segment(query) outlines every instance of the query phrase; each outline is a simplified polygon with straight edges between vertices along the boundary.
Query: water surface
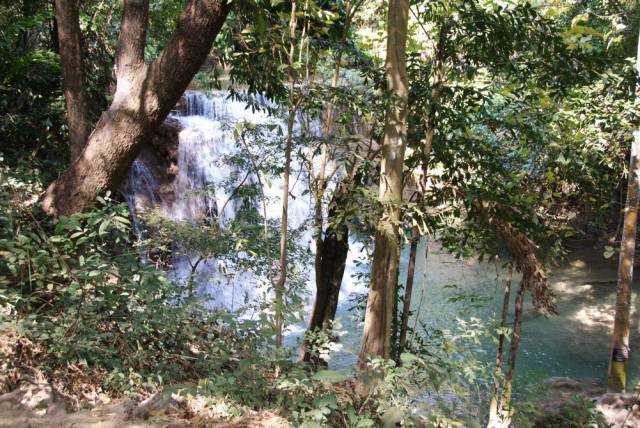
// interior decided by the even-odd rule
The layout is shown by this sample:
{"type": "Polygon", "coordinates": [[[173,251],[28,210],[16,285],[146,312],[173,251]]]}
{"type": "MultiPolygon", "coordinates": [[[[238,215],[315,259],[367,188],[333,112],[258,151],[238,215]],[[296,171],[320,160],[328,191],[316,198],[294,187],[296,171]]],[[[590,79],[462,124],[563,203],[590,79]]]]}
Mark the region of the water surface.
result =
{"type": "MultiPolygon", "coordinates": [[[[553,376],[562,376],[605,384],[610,351],[615,302],[617,260],[608,260],[592,248],[587,247],[575,250],[550,271],[550,281],[555,292],[558,315],[546,318],[534,313],[529,295],[526,300],[521,343],[517,359],[516,380],[520,385],[536,383],[553,376]]],[[[412,304],[412,309],[418,320],[433,328],[454,329],[458,316],[466,319],[476,317],[488,322],[498,316],[502,303],[506,271],[500,262],[481,262],[476,259],[458,259],[444,250],[436,243],[430,243],[426,270],[424,256],[426,245],[424,241],[419,245],[412,304]],[[451,299],[462,295],[472,296],[473,304],[467,299],[452,304],[451,299]]],[[[360,346],[361,326],[347,319],[349,303],[343,300],[339,312],[348,333],[342,340],[346,352],[337,358],[336,366],[346,368],[353,363],[360,346]]],[[[629,363],[629,386],[640,381],[639,356],[632,351],[629,363]]],[[[640,344],[638,317],[632,314],[631,349],[636,350],[640,344]]],[[[495,355],[495,344],[489,341],[477,350],[480,357],[491,362],[495,355]]],[[[402,255],[400,281],[405,282],[408,253],[406,248],[402,255]]],[[[511,311],[519,276],[513,276],[511,311]]],[[[631,307],[636,302],[638,285],[636,280],[631,307]]],[[[415,317],[409,325],[415,325],[415,317]]],[[[508,320],[512,324],[512,314],[508,320]]]]}

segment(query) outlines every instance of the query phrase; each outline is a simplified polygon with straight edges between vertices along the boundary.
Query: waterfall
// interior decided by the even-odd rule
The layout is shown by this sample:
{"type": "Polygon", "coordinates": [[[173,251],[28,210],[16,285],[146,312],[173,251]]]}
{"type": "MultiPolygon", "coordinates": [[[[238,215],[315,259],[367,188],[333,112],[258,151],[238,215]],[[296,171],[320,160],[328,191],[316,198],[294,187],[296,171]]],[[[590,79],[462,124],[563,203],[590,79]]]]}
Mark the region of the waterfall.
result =
{"type": "Polygon", "coordinates": [[[126,200],[132,215],[132,226],[134,233],[139,240],[143,238],[143,231],[138,216],[138,210],[152,207],[158,205],[160,201],[156,193],[158,187],[158,183],[146,164],[136,159],[133,163],[129,174],[128,183],[128,187],[124,194],[126,200]]]}
{"type": "MultiPolygon", "coordinates": [[[[281,119],[251,108],[252,103],[265,105],[272,109],[278,107],[264,98],[255,98],[249,102],[230,99],[228,92],[221,91],[210,93],[194,91],[184,93],[182,111],[172,114],[171,120],[178,120],[181,128],[178,136],[177,159],[177,173],[171,182],[171,192],[158,192],[159,184],[142,156],[135,161],[129,175],[129,185],[125,196],[130,206],[137,235],[143,235],[135,215],[152,207],[160,211],[163,216],[177,222],[193,222],[214,219],[224,228],[231,224],[242,207],[242,200],[232,198],[233,189],[241,183],[256,184],[258,179],[253,170],[246,162],[244,168],[229,160],[235,157],[261,157],[266,161],[282,164],[285,156],[280,148],[266,152],[264,142],[257,143],[249,134],[243,144],[239,144],[233,130],[239,124],[262,126],[264,139],[272,141],[282,140],[286,134],[285,122],[281,119]]],[[[265,277],[243,269],[224,259],[213,257],[200,260],[200,254],[186,253],[174,247],[169,276],[179,287],[187,284],[195,264],[195,291],[199,297],[206,297],[206,304],[210,309],[225,308],[232,311],[244,309],[270,298],[270,285],[265,277]]],[[[301,160],[293,155],[289,205],[289,230],[303,228],[297,243],[312,254],[314,250],[312,228],[310,223],[313,213],[313,201],[308,192],[308,177],[301,160]]],[[[345,341],[345,353],[339,364],[351,364],[358,347],[360,327],[348,320],[351,294],[363,291],[362,285],[354,276],[363,267],[355,262],[363,255],[363,246],[358,242],[351,242],[338,310],[338,316],[352,333],[345,341]]],[[[261,175],[268,220],[280,221],[283,188],[282,171],[261,175]]],[[[313,264],[311,260],[307,266],[295,266],[307,283],[306,313],[309,317],[315,291],[313,264]]],[[[288,327],[285,343],[293,345],[306,327],[306,321],[288,327]]],[[[253,200],[258,212],[262,214],[262,201],[253,200]]],[[[320,126],[306,123],[312,132],[319,132],[320,126]]],[[[250,255],[242,253],[237,257],[246,260],[252,259],[250,255]]],[[[243,317],[255,315],[248,311],[243,311],[243,317]]],[[[272,254],[272,258],[277,261],[279,254],[272,254]]],[[[297,122],[296,131],[302,126],[297,122]]]]}
{"type": "MultiPolygon", "coordinates": [[[[235,157],[248,157],[247,149],[238,144],[234,131],[236,124],[270,125],[271,138],[281,138],[285,131],[283,121],[262,111],[252,110],[246,102],[229,99],[228,92],[207,93],[196,91],[189,91],[184,94],[184,107],[182,112],[172,114],[172,119],[179,121],[181,126],[177,151],[177,173],[171,184],[171,198],[164,199],[158,192],[158,182],[143,158],[136,159],[129,173],[129,183],[125,196],[132,213],[135,233],[140,237],[142,233],[137,217],[138,213],[154,206],[163,216],[177,222],[196,222],[210,219],[225,227],[231,224],[242,207],[242,200],[235,198],[233,192],[240,184],[249,185],[256,184],[257,178],[254,171],[241,168],[231,160],[235,157]]],[[[186,254],[176,248],[173,252],[169,277],[178,284],[186,284],[195,271],[196,292],[200,297],[208,296],[207,305],[213,309],[223,307],[235,311],[245,302],[255,302],[257,297],[266,295],[269,284],[266,279],[230,265],[228,261],[213,257],[200,260],[200,254],[186,254]]],[[[289,206],[289,227],[294,229],[303,225],[311,213],[311,200],[304,192],[308,185],[306,175],[301,171],[302,165],[293,161],[289,206]]],[[[279,176],[263,177],[267,219],[280,220],[283,183],[279,176]]],[[[254,156],[260,155],[258,145],[247,139],[247,143],[254,156]]],[[[272,107],[264,98],[256,98],[255,102],[272,107]]],[[[310,243],[311,239],[309,235],[304,237],[310,243]]],[[[238,257],[249,257],[243,253],[238,257]]]]}

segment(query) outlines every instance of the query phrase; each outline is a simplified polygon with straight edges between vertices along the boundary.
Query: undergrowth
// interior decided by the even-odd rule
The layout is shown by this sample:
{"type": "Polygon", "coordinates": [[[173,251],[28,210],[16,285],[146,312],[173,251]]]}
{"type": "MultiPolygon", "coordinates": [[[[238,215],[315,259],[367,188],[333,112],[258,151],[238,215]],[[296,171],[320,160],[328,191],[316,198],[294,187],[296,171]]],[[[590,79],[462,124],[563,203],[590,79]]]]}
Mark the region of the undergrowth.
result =
{"type": "MultiPolygon", "coordinates": [[[[54,219],[39,211],[36,197],[43,189],[37,169],[26,167],[5,168],[0,161],[0,362],[0,393],[15,389],[26,377],[44,376],[75,409],[93,404],[87,397],[96,395],[142,397],[160,391],[166,395],[196,397],[204,402],[212,418],[232,418],[263,410],[275,411],[295,426],[309,427],[432,426],[478,426],[486,398],[477,391],[486,390],[486,367],[473,358],[473,346],[489,333],[486,324],[458,322],[457,330],[419,334],[411,353],[402,354],[397,361],[372,360],[360,384],[340,371],[294,362],[291,347],[277,352],[272,345],[272,327],[263,320],[242,319],[230,312],[208,310],[181,285],[173,283],[149,260],[147,250],[136,246],[126,205],[103,197],[89,212],[54,219]]],[[[334,346],[328,337],[314,339],[322,360],[330,360],[334,346]]],[[[589,412],[579,412],[575,420],[588,417],[589,412]]]]}

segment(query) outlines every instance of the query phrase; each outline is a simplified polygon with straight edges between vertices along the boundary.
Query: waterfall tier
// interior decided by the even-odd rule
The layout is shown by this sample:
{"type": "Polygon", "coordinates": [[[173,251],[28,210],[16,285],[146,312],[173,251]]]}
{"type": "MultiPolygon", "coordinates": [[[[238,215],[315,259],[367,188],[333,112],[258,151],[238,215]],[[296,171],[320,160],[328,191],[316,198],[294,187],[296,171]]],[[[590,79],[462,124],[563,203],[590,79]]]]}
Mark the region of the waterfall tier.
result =
{"type": "MultiPolygon", "coordinates": [[[[269,162],[280,168],[285,159],[267,155],[255,139],[257,132],[250,132],[240,140],[241,127],[253,128],[260,127],[260,138],[276,143],[282,140],[285,133],[283,121],[260,110],[251,109],[248,103],[230,99],[227,92],[209,93],[190,91],[183,96],[182,111],[173,114],[169,120],[179,122],[175,171],[170,171],[169,180],[161,185],[156,163],[149,152],[144,150],[135,161],[129,174],[129,184],[126,196],[134,215],[152,208],[157,209],[164,217],[177,222],[186,222],[196,225],[200,222],[214,222],[224,228],[232,224],[244,204],[250,203],[262,214],[262,201],[255,197],[239,197],[237,189],[262,183],[267,220],[280,220],[283,181],[279,175],[261,173],[261,181],[248,158],[260,164],[269,162]]],[[[259,294],[267,293],[268,283],[265,278],[236,268],[220,258],[210,257],[199,261],[201,255],[181,251],[177,242],[172,255],[170,277],[178,283],[186,284],[191,278],[196,285],[196,293],[201,296],[209,296],[209,306],[213,308],[224,307],[231,310],[239,309],[239,302],[254,302],[259,294]]],[[[303,225],[311,213],[310,198],[303,193],[307,187],[306,176],[300,169],[301,165],[294,161],[292,165],[292,176],[289,203],[289,227],[295,229],[303,225]]],[[[265,99],[255,99],[257,103],[268,105],[265,99]]],[[[150,149],[158,151],[157,146],[150,149]]]]}

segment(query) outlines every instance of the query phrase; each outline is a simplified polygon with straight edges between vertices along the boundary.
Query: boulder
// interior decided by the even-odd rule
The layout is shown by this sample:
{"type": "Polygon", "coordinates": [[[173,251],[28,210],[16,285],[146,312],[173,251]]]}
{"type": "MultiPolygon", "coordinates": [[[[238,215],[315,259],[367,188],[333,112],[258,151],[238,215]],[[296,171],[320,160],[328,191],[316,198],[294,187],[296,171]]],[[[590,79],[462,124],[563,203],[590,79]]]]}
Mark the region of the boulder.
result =
{"type": "Polygon", "coordinates": [[[544,383],[549,389],[568,391],[575,392],[579,392],[583,390],[583,386],[579,381],[566,377],[552,377],[545,380],[544,383]]]}
{"type": "Polygon", "coordinates": [[[640,428],[640,402],[638,393],[607,393],[595,399],[596,406],[596,410],[603,414],[606,421],[614,427],[629,428],[640,428]]]}
{"type": "Polygon", "coordinates": [[[0,413],[8,412],[15,410],[25,412],[30,412],[36,415],[57,415],[66,413],[64,403],[57,399],[55,392],[49,382],[41,378],[29,378],[25,377],[21,381],[18,387],[10,392],[0,395],[0,413]]]}

